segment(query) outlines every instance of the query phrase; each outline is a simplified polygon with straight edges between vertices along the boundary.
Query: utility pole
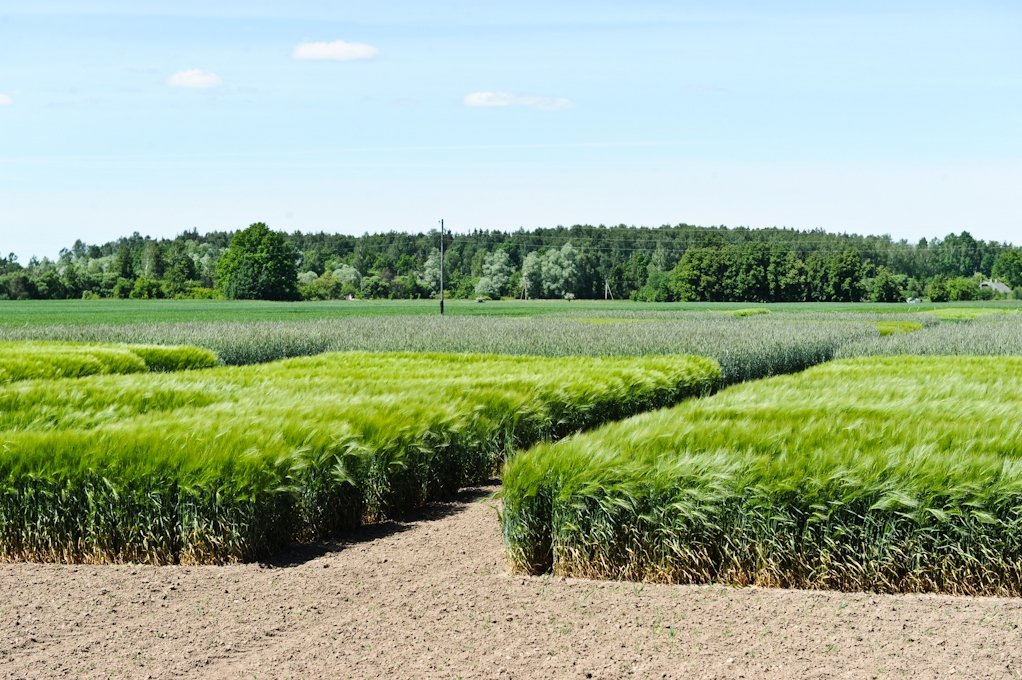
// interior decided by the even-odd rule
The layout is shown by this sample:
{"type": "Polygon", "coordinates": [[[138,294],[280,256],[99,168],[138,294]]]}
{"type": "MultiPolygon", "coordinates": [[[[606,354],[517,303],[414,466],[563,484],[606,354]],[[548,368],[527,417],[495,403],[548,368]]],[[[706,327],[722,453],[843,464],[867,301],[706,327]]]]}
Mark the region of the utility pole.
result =
{"type": "Polygon", "coordinates": [[[444,285],[443,281],[444,263],[444,221],[442,218],[440,221],[440,283],[439,287],[440,305],[440,315],[444,316],[444,285]]]}

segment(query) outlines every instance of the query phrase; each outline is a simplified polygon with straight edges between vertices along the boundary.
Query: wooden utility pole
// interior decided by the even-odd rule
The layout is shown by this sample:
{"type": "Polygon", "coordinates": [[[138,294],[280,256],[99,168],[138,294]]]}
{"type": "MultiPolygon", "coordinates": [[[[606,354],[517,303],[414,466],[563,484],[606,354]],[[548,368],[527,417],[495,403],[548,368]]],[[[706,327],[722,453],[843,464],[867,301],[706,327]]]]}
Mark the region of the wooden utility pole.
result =
{"type": "Polygon", "coordinates": [[[444,282],[443,278],[444,266],[444,220],[440,219],[440,275],[439,280],[440,311],[440,315],[444,316],[444,282]]]}

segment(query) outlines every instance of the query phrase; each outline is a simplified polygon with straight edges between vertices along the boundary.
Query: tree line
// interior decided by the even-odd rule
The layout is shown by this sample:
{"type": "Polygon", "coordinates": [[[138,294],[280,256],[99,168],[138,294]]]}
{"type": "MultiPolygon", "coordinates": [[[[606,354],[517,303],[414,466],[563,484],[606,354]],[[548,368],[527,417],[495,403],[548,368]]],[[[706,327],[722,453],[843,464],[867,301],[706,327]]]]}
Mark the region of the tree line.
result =
{"type": "MultiPolygon", "coordinates": [[[[612,298],[654,301],[893,301],[927,297],[935,301],[982,299],[1005,294],[985,285],[990,278],[1003,283],[1022,299],[1022,249],[1009,244],[975,239],[967,231],[914,243],[889,237],[778,229],[699,227],[684,224],[657,228],[583,225],[507,232],[479,230],[444,237],[444,293],[463,298],[612,298]]],[[[23,265],[13,254],[0,258],[0,299],[135,298],[218,298],[279,300],[361,298],[423,298],[437,295],[440,283],[439,232],[350,235],[274,231],[261,222],[239,231],[185,232],[172,239],[156,239],[136,234],[93,246],[78,240],[55,260],[33,258],[23,265]]]]}

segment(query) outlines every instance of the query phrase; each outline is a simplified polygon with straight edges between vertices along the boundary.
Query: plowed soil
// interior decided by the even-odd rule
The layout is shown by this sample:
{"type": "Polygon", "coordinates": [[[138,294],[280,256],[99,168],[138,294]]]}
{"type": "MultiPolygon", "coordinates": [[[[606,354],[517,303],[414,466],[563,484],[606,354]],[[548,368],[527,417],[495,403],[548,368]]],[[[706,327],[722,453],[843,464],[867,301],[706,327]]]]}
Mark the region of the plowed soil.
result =
{"type": "Polygon", "coordinates": [[[490,488],[467,492],[403,522],[367,528],[346,542],[298,549],[272,564],[219,567],[78,566],[26,564],[0,564],[0,673],[3,677],[234,678],[745,678],[1016,678],[1022,675],[1022,600],[933,596],[891,596],[746,588],[658,586],[512,576],[503,559],[497,512],[490,488]]]}

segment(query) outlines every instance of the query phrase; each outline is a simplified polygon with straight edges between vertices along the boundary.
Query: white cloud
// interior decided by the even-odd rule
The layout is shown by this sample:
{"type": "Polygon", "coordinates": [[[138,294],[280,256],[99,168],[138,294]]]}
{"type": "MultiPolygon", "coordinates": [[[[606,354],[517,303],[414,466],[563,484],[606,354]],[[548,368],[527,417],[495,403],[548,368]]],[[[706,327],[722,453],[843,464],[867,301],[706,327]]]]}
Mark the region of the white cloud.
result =
{"type": "Polygon", "coordinates": [[[0,106],[5,106],[12,105],[14,100],[12,96],[8,94],[0,93],[0,106]]]}
{"type": "Polygon", "coordinates": [[[294,59],[305,60],[348,61],[371,59],[379,55],[379,50],[371,45],[360,43],[348,42],[340,40],[329,42],[303,42],[295,47],[292,55],[294,59]]]}
{"type": "Polygon", "coordinates": [[[210,89],[218,87],[222,85],[222,79],[216,74],[212,72],[199,69],[190,69],[174,73],[168,78],[167,84],[173,87],[177,87],[195,89],[210,89]]]}
{"type": "Polygon", "coordinates": [[[551,97],[532,95],[521,95],[504,92],[491,92],[484,91],[471,93],[464,98],[464,103],[471,107],[494,108],[501,107],[520,106],[544,110],[560,110],[571,108],[574,104],[569,99],[561,97],[551,97]]]}

